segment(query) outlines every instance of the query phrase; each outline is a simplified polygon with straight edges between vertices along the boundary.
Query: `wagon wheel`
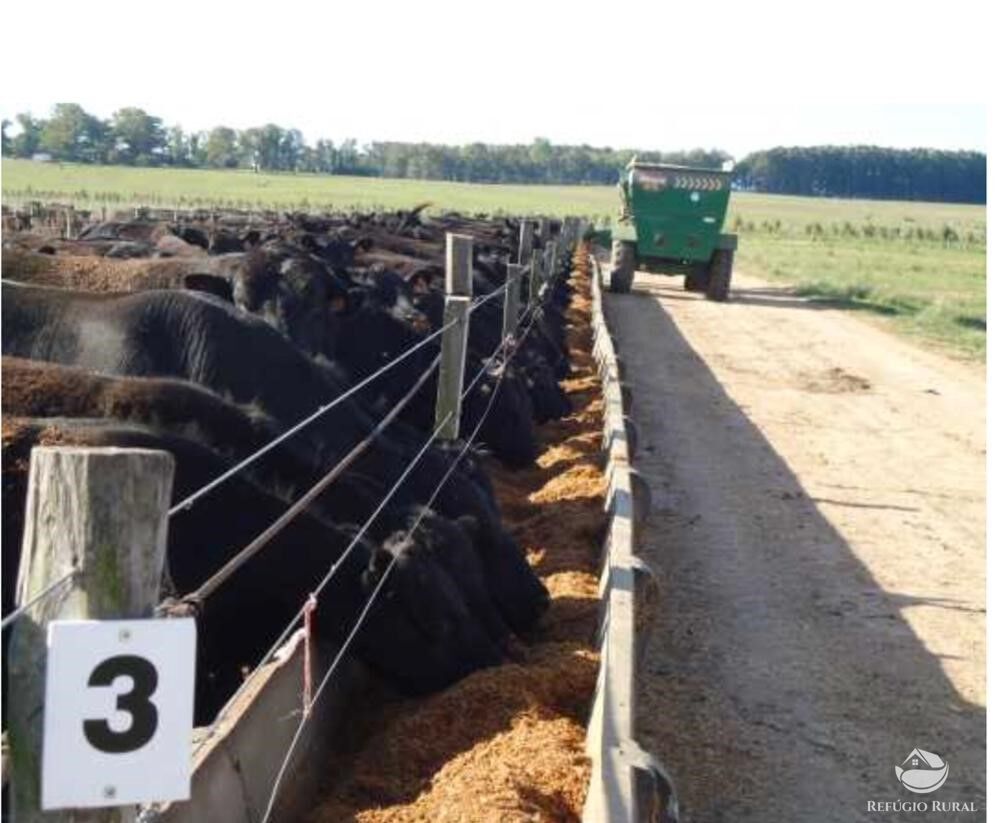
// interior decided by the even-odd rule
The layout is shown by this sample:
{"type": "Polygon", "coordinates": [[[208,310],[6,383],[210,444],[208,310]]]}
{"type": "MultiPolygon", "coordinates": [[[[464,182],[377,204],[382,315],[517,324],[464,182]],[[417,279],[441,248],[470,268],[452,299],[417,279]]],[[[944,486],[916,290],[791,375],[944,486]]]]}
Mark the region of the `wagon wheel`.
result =
{"type": "Polygon", "coordinates": [[[708,299],[719,302],[728,300],[732,275],[733,253],[732,249],[716,249],[712,256],[709,268],[708,286],[706,292],[708,299]]]}
{"type": "Polygon", "coordinates": [[[613,240],[612,245],[612,253],[610,283],[610,290],[615,293],[628,293],[631,289],[633,283],[635,270],[635,244],[627,241],[613,240]]]}

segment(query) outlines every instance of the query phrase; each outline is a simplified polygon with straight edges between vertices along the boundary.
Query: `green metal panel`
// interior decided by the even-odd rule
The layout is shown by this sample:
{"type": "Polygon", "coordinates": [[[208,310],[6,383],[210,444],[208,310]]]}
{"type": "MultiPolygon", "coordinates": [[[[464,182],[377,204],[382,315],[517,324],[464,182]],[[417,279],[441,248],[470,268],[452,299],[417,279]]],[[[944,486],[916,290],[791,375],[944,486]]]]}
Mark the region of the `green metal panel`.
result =
{"type": "Polygon", "coordinates": [[[718,244],[730,196],[730,173],[717,170],[659,164],[638,163],[632,162],[626,170],[623,181],[624,213],[625,221],[634,224],[639,258],[666,258],[679,261],[707,262],[718,244]]]}

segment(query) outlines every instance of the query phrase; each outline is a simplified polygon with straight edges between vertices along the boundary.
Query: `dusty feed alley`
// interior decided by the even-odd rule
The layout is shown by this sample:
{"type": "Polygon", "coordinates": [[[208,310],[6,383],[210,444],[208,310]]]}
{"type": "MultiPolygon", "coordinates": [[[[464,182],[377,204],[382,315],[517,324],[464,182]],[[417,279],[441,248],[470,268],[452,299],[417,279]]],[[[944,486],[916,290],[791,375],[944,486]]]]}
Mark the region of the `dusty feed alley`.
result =
{"type": "Polygon", "coordinates": [[[662,574],[662,600],[641,675],[640,742],[670,765],[687,821],[867,820],[896,818],[867,812],[867,801],[930,800],[975,803],[978,813],[938,814],[933,819],[985,819],[985,380],[983,370],[925,352],[840,312],[828,311],[738,274],[729,305],[684,292],[678,279],[638,275],[634,294],[608,297],[612,324],[635,398],[632,413],[640,433],[637,465],[652,487],[653,508],[639,551],[662,574]],[[916,747],[936,752],[951,765],[947,783],[931,797],[907,794],[892,770],[916,747]]]}
{"type": "Polygon", "coordinates": [[[542,452],[534,468],[511,473],[492,463],[491,474],[506,522],[527,553],[552,596],[551,606],[535,636],[519,651],[524,660],[477,672],[441,693],[422,700],[398,700],[385,695],[373,696],[371,712],[360,712],[364,726],[330,765],[327,797],[308,818],[315,823],[349,820],[561,821],[579,819],[591,768],[584,751],[585,729],[597,672],[597,656],[592,645],[598,610],[596,564],[603,527],[602,412],[600,381],[591,357],[589,280],[580,256],[573,280],[573,297],[567,319],[573,373],[563,384],[573,404],[573,415],[541,427],[542,452]]]}

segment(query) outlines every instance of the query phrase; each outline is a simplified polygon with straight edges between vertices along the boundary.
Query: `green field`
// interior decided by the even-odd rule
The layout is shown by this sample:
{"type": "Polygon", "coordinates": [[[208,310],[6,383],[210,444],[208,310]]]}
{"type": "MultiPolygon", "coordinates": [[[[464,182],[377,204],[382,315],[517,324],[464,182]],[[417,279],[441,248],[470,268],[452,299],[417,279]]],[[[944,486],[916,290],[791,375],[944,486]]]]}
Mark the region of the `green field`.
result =
{"type": "MultiPolygon", "coordinates": [[[[985,356],[986,324],[986,212],[984,206],[826,199],[734,193],[728,223],[741,235],[736,267],[748,273],[794,286],[800,294],[860,314],[933,346],[940,346],[959,356],[982,360],[985,356]]],[[[131,206],[273,208],[314,210],[400,208],[430,200],[433,210],[519,214],[583,215],[596,220],[610,218],[618,208],[614,187],[492,185],[297,174],[257,174],[247,171],[172,170],[49,164],[4,159],[2,165],[3,202],[9,205],[28,200],[71,202],[82,208],[131,206]]]]}
{"type": "Polygon", "coordinates": [[[402,208],[430,200],[435,210],[562,214],[566,212],[593,215],[609,213],[615,202],[614,189],[607,187],[492,185],[289,173],[256,173],[246,170],[153,169],[31,162],[27,160],[4,159],[1,166],[4,202],[31,200],[71,202],[84,207],[147,205],[188,208],[217,207],[322,210],[402,208]]]}
{"type": "Polygon", "coordinates": [[[769,280],[793,285],[799,294],[858,314],[930,345],[967,359],[984,360],[986,345],[986,212],[983,206],[895,202],[852,201],[737,194],[731,208],[730,223],[740,234],[737,268],[769,280]]]}

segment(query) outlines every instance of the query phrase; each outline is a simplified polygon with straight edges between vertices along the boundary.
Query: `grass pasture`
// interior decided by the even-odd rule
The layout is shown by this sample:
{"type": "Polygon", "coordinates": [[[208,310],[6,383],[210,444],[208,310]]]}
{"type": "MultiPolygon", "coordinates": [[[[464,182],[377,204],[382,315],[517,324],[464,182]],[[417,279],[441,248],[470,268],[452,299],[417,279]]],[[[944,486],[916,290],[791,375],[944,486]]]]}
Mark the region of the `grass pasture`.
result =
{"type": "MultiPolygon", "coordinates": [[[[741,235],[736,267],[750,274],[793,286],[802,296],[855,312],[927,344],[976,361],[985,358],[986,324],[986,209],[982,206],[889,201],[842,200],[736,193],[730,206],[729,227],[741,235]]],[[[429,200],[434,211],[456,210],[465,212],[575,214],[598,220],[611,218],[618,210],[615,187],[494,185],[299,174],[257,174],[247,171],[178,170],[37,163],[5,158],[1,166],[4,204],[33,200],[70,203],[82,208],[114,208],[141,205],[186,208],[300,209],[304,210],[402,208],[429,200]]]]}
{"type": "Polygon", "coordinates": [[[246,170],[173,169],[45,163],[13,159],[2,160],[4,203],[29,200],[71,202],[82,207],[126,207],[138,205],[186,208],[215,208],[329,210],[363,210],[407,208],[429,200],[434,210],[520,214],[535,212],[555,215],[567,212],[598,215],[612,212],[616,196],[614,189],[602,186],[535,186],[482,184],[287,173],[256,173],[246,170]]]}
{"type": "Polygon", "coordinates": [[[984,206],[898,202],[858,201],[738,194],[734,195],[729,218],[730,226],[740,234],[737,268],[772,281],[792,285],[800,295],[867,317],[922,342],[968,359],[983,360],[986,346],[986,211],[984,206]]]}

